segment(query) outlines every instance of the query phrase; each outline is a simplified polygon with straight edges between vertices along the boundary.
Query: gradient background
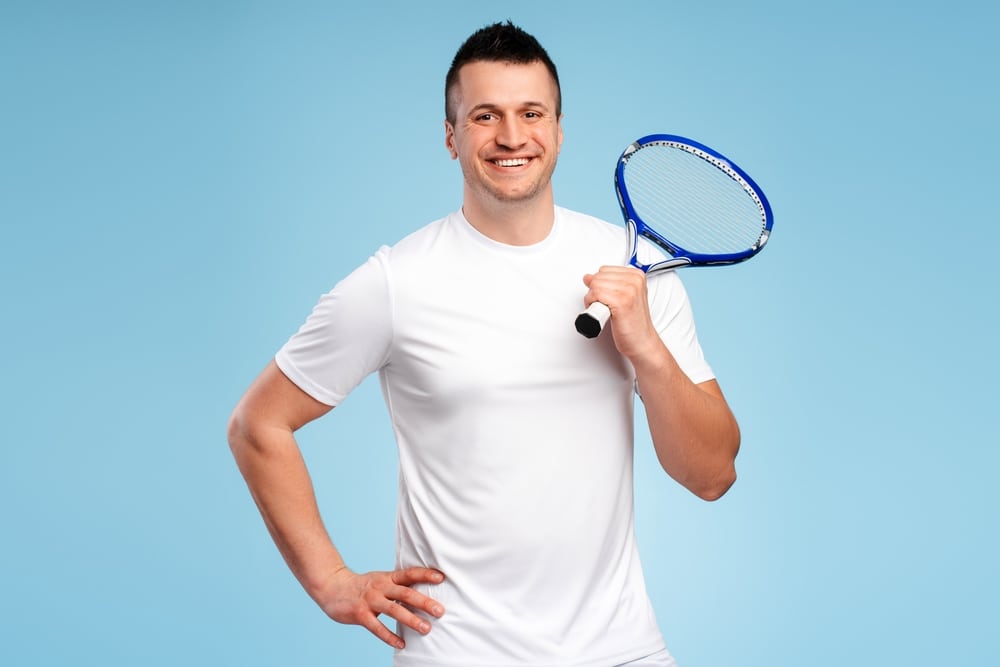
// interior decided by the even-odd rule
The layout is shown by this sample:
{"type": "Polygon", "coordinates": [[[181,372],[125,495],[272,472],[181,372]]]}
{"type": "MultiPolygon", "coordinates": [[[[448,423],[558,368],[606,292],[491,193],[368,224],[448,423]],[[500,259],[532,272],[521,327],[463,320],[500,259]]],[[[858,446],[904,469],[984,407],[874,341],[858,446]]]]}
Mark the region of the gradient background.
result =
{"type": "MultiPolygon", "coordinates": [[[[459,206],[461,173],[443,148],[443,76],[459,43],[481,25],[510,18],[538,36],[561,68],[567,137],[556,174],[556,199],[564,205],[618,221],[611,181],[614,159],[630,140],[653,131],[689,135],[731,156],[763,185],[777,214],[773,241],[758,259],[740,267],[685,272],[705,348],[744,430],[739,483],[717,504],[699,502],[657,470],[646,438],[637,443],[638,535],[652,598],[669,645],[683,666],[995,665],[999,604],[996,496],[997,279],[991,255],[1000,243],[996,202],[998,11],[973,2],[729,2],[503,3],[481,8],[466,2],[64,2],[3,0],[0,9],[0,292],[2,303],[0,498],[0,663],[8,665],[389,665],[391,651],[362,630],[329,622],[290,576],[268,536],[227,449],[224,425],[239,395],[325,291],[374,250],[459,206]]],[[[352,568],[391,568],[396,454],[376,381],[370,378],[340,409],[300,434],[329,528],[352,568]]]]}

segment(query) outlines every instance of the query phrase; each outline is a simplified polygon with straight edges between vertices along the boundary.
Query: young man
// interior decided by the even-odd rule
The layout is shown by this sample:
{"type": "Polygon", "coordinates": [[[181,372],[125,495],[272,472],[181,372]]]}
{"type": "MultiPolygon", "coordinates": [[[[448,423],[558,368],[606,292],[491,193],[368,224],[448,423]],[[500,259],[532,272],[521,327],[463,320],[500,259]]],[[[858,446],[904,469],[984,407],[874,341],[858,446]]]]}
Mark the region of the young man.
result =
{"type": "Polygon", "coordinates": [[[507,22],[475,32],[458,51],[446,81],[445,145],[465,175],[462,209],[379,251],[321,299],[304,325],[277,354],[236,407],[230,425],[230,445],[265,522],[291,569],[321,608],[337,622],[359,624],[396,649],[395,664],[400,667],[543,665],[590,667],[672,665],[648,601],[633,532],[632,493],[633,400],[640,393],[658,458],[666,472],[701,498],[718,499],[734,481],[739,430],[698,344],[687,296],[673,272],[647,281],[641,271],[621,266],[622,228],[554,205],[551,179],[563,138],[558,74],[547,54],[534,38],[507,22]],[[396,571],[360,573],[348,569],[324,529],[293,431],[331,410],[368,374],[378,372],[397,440],[400,462],[396,571]],[[586,340],[572,326],[577,312],[595,299],[611,307],[610,334],[586,340]],[[397,634],[384,625],[380,615],[396,620],[397,634]]]}

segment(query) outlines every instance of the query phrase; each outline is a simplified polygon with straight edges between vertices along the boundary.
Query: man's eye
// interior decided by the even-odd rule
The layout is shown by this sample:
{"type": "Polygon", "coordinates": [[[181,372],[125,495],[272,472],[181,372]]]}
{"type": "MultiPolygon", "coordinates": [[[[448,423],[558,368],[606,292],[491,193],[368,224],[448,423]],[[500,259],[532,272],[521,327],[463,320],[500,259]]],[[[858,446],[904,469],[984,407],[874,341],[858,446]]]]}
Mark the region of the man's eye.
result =
{"type": "Polygon", "coordinates": [[[491,121],[495,119],[495,115],[491,113],[485,113],[478,116],[476,120],[483,122],[487,122],[491,121]]]}

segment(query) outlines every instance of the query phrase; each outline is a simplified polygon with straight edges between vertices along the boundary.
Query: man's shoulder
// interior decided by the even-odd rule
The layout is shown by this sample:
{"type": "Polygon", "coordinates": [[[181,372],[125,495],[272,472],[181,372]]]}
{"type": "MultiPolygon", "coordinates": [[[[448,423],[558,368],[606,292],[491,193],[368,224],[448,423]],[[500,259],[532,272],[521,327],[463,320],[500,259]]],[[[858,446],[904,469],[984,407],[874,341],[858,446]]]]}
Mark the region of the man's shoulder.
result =
{"type": "MultiPolygon", "coordinates": [[[[560,236],[566,244],[574,247],[576,252],[581,252],[583,248],[603,249],[612,252],[615,256],[620,255],[625,241],[625,229],[623,224],[613,224],[605,220],[592,215],[565,208],[557,207],[556,212],[561,230],[560,236]]],[[[607,261],[622,261],[619,256],[616,260],[610,257],[607,261]]]]}
{"type": "Polygon", "coordinates": [[[611,223],[605,220],[592,215],[575,210],[559,206],[555,206],[556,216],[561,216],[562,219],[572,224],[583,225],[597,229],[604,230],[621,230],[622,226],[611,223]]]}
{"type": "Polygon", "coordinates": [[[410,232],[391,245],[382,247],[381,251],[388,258],[392,258],[396,260],[410,256],[421,256],[433,251],[440,243],[443,237],[447,236],[450,228],[454,227],[456,215],[461,215],[457,212],[453,212],[445,216],[429,223],[410,232]]]}

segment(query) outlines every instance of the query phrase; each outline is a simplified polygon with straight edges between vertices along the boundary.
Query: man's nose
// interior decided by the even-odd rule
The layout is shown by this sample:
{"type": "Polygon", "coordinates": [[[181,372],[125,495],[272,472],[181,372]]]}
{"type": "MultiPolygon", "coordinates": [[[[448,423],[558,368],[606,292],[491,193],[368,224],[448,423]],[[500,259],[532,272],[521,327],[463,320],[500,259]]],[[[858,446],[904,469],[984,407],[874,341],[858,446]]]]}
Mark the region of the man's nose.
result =
{"type": "Polygon", "coordinates": [[[527,134],[519,118],[506,118],[501,121],[497,134],[496,140],[498,144],[508,148],[517,148],[523,146],[526,142],[527,134]]]}

